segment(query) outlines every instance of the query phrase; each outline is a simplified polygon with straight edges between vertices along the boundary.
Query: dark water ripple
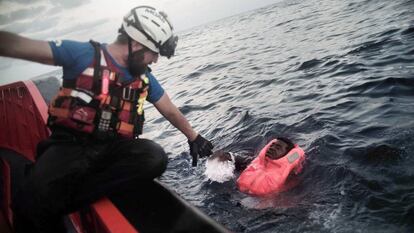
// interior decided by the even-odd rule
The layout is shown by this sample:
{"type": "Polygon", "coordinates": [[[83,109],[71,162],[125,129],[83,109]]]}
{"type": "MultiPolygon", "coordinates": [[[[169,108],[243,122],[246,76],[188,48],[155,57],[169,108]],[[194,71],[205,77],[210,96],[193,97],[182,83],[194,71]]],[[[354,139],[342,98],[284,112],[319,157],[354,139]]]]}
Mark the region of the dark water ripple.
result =
{"type": "Polygon", "coordinates": [[[169,169],[161,179],[189,201],[235,232],[414,232],[414,104],[414,0],[382,1],[365,0],[361,1],[301,1],[279,1],[273,5],[198,27],[181,33],[177,56],[170,60],[163,60],[153,69],[173,100],[200,133],[213,141],[217,148],[254,155],[274,136],[283,135],[291,138],[305,149],[307,156],[305,167],[294,188],[267,201],[270,207],[258,210],[247,208],[243,203],[247,196],[237,191],[233,181],[222,184],[210,183],[203,175],[203,162],[196,168],[192,168],[185,138],[179,133],[152,108],[147,109],[146,135],[154,139],[165,147],[170,157],[169,169]]]}

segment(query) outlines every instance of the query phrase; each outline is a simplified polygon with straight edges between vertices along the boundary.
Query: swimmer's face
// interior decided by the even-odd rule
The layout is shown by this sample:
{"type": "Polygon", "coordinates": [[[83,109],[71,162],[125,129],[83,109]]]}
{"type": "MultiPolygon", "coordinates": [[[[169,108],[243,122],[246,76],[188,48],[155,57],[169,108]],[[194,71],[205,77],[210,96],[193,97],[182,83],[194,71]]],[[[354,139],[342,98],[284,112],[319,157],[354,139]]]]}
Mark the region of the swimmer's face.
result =
{"type": "Polygon", "coordinates": [[[280,140],[275,140],[277,141],[273,142],[269,148],[266,153],[266,157],[267,157],[273,160],[278,159],[282,157],[288,153],[288,144],[280,140]]]}

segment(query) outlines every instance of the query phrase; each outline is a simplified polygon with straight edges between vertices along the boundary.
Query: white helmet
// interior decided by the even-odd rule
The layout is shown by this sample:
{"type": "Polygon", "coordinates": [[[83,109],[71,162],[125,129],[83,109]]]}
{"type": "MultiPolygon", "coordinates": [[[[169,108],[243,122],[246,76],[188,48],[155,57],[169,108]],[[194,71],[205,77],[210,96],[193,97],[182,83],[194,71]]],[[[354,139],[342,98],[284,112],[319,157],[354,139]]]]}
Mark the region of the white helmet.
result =
{"type": "Polygon", "coordinates": [[[124,18],[122,26],[128,36],[145,46],[149,49],[161,55],[169,58],[174,54],[178,39],[178,37],[173,35],[173,28],[168,19],[167,15],[163,12],[158,11],[154,8],[149,6],[138,6],[140,7],[133,8],[124,18]]]}

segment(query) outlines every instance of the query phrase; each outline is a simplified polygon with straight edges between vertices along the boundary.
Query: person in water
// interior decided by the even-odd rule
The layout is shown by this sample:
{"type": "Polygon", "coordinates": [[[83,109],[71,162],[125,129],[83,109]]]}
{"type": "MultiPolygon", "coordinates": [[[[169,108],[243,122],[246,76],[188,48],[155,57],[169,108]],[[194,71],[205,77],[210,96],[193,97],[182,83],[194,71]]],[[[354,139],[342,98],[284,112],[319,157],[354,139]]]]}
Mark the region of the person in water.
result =
{"type": "Polygon", "coordinates": [[[15,232],[64,232],[63,216],[104,196],[138,182],[151,180],[159,176],[165,171],[168,159],[162,147],[153,141],[139,138],[144,122],[143,104],[147,99],[170,122],[187,137],[194,166],[198,157],[210,156],[213,145],[193,129],[189,122],[171,101],[168,95],[151,72],[150,65],[158,61],[159,56],[172,57],[175,53],[178,37],[174,35],[173,27],[165,13],[148,6],[139,6],[131,10],[124,18],[117,37],[113,43],[81,42],[68,40],[58,41],[49,41],[35,40],[7,32],[0,32],[0,56],[16,58],[63,67],[63,84],[48,109],[48,125],[51,130],[51,137],[39,143],[37,161],[32,167],[23,186],[13,201],[15,232]]]}
{"type": "MultiPolygon", "coordinates": [[[[222,150],[218,150],[213,152],[213,154],[208,158],[207,163],[212,163],[214,162],[219,163],[223,163],[228,161],[234,164],[234,171],[240,172],[244,170],[255,158],[254,156],[244,155],[236,155],[230,152],[226,152],[222,150]]],[[[290,139],[283,137],[276,137],[277,141],[271,144],[271,147],[266,152],[266,157],[273,159],[277,159],[287,154],[290,150],[294,148],[294,144],[290,139]]]]}
{"type": "Polygon", "coordinates": [[[206,170],[205,174],[210,180],[219,182],[221,183],[230,179],[234,176],[234,170],[242,172],[237,181],[238,188],[243,192],[254,195],[269,195],[279,191],[283,190],[283,186],[290,174],[299,173],[302,167],[302,163],[304,159],[304,154],[303,150],[286,138],[279,137],[270,141],[261,151],[257,157],[249,157],[237,155],[227,152],[221,150],[214,152],[206,162],[206,170]]]}

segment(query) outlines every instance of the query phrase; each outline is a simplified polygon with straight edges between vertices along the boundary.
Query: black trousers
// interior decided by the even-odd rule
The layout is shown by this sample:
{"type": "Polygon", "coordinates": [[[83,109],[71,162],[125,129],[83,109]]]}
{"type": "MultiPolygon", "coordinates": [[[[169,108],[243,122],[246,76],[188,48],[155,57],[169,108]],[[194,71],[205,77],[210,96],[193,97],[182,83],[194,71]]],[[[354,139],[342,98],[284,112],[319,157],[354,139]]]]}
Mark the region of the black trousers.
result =
{"type": "Polygon", "coordinates": [[[15,231],[19,233],[28,232],[51,232],[55,233],[64,232],[63,216],[80,208],[106,195],[119,191],[124,191],[130,186],[153,179],[159,176],[165,171],[168,160],[163,148],[152,141],[144,139],[117,139],[109,141],[98,141],[88,138],[76,136],[65,131],[57,130],[46,140],[39,143],[38,148],[39,158],[30,170],[26,180],[20,191],[13,200],[15,231]]]}

